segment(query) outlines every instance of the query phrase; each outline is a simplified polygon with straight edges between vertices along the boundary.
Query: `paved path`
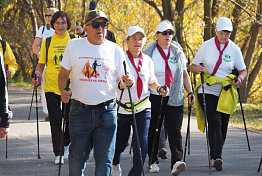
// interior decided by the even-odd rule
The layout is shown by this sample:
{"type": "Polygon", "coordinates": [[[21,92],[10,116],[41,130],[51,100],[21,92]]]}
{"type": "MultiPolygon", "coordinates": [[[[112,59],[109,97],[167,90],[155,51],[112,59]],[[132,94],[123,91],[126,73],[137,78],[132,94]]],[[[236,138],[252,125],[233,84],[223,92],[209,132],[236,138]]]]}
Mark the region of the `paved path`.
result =
{"type": "MultiPolygon", "coordinates": [[[[50,127],[49,122],[44,122],[44,115],[42,111],[41,102],[39,102],[39,112],[40,144],[40,153],[41,159],[37,158],[36,116],[35,103],[34,100],[31,116],[31,120],[28,120],[29,109],[32,95],[32,90],[21,89],[10,87],[9,92],[10,105],[14,113],[14,117],[11,123],[11,128],[8,140],[8,158],[5,160],[5,139],[0,139],[0,175],[7,176],[7,175],[34,176],[54,176],[58,175],[58,166],[54,165],[54,156],[52,150],[52,146],[50,134],[50,127]]],[[[251,147],[251,152],[248,151],[244,129],[229,127],[228,134],[223,153],[223,161],[224,159],[223,171],[217,172],[213,167],[209,171],[208,164],[205,134],[201,133],[196,127],[196,119],[192,118],[191,123],[191,154],[186,157],[186,161],[187,167],[185,171],[179,175],[184,176],[207,176],[211,175],[218,176],[251,176],[262,175],[262,170],[259,174],[257,171],[261,156],[262,156],[262,135],[258,133],[249,131],[248,133],[251,147]]],[[[156,174],[147,172],[146,166],[144,167],[146,176],[169,176],[171,171],[170,168],[170,151],[168,151],[168,160],[160,160],[160,173],[156,174]]],[[[123,154],[123,158],[121,165],[123,172],[123,176],[127,176],[129,170],[132,163],[132,155],[129,154],[129,146],[123,154]]],[[[92,156],[87,165],[85,175],[93,176],[95,166],[93,158],[92,156]]],[[[68,161],[66,161],[61,170],[61,176],[68,176],[68,161]]],[[[185,139],[185,131],[187,123],[187,119],[185,116],[182,130],[183,139],[185,139]]]]}

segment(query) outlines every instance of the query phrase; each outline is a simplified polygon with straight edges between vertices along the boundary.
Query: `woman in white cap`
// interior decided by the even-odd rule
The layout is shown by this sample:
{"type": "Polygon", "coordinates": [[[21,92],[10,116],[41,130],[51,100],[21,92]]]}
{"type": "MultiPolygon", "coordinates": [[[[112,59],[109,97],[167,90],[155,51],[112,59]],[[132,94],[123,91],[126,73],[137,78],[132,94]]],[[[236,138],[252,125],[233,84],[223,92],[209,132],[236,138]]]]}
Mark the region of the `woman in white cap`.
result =
{"type": "MultiPolygon", "coordinates": [[[[143,29],[138,26],[133,26],[129,28],[126,40],[128,49],[125,53],[127,63],[131,71],[130,74],[137,80],[135,86],[131,89],[132,101],[134,104],[134,108],[135,116],[139,138],[143,163],[144,163],[147,154],[148,144],[148,130],[150,122],[151,112],[151,105],[149,99],[149,88],[160,93],[165,97],[168,91],[168,90],[165,91],[158,83],[156,78],[154,74],[154,65],[150,57],[142,53],[142,49],[145,43],[146,39],[145,33],[143,29]]],[[[117,93],[119,102],[118,123],[115,154],[114,156],[112,172],[112,176],[122,176],[122,171],[119,164],[121,160],[121,153],[125,150],[130,134],[131,128],[131,124],[133,124],[132,113],[128,91],[126,89],[123,93],[122,100],[121,97],[121,92],[124,87],[119,84],[118,87],[119,89],[117,93]]],[[[136,176],[141,175],[142,171],[141,162],[141,158],[140,158],[136,136],[134,134],[132,140],[134,156],[133,157],[133,166],[129,172],[128,176],[136,176]]]]}
{"type": "MultiPolygon", "coordinates": [[[[171,151],[171,175],[178,175],[186,169],[186,164],[181,161],[183,156],[182,142],[181,127],[183,118],[184,88],[188,93],[188,97],[191,101],[191,104],[194,104],[194,98],[190,79],[186,69],[186,59],[181,47],[172,43],[172,38],[174,35],[174,27],[168,20],[164,20],[157,26],[155,31],[157,40],[143,52],[150,56],[154,62],[155,74],[160,85],[166,85],[170,90],[167,96],[164,98],[161,106],[161,102],[162,98],[156,91],[152,90],[150,96],[152,111],[148,137],[149,145],[148,143],[149,167],[149,172],[159,172],[160,169],[158,165],[159,162],[157,156],[157,149],[154,149],[152,154],[153,143],[160,107],[163,106],[163,110],[162,112],[165,117],[164,121],[164,125],[167,131],[168,138],[171,151]]],[[[156,141],[156,147],[160,141],[156,141]]]]}
{"type": "MultiPolygon", "coordinates": [[[[211,166],[215,167],[217,171],[221,171],[223,162],[222,159],[222,150],[226,137],[230,114],[234,112],[238,99],[236,88],[239,88],[246,76],[246,68],[241,51],[237,45],[229,39],[233,29],[231,20],[225,17],[221,17],[217,20],[216,27],[216,36],[204,42],[199,49],[190,69],[193,73],[198,74],[204,71],[204,89],[206,105],[208,126],[208,135],[210,147],[210,152],[211,166]],[[239,74],[236,80],[235,75],[230,74],[234,68],[238,70],[239,74]],[[228,90],[225,85],[230,85],[228,90]],[[231,100],[223,98],[230,97],[231,100]],[[224,105],[225,106],[221,106],[220,102],[224,105]],[[203,66],[199,65],[203,62],[203,66]]],[[[198,80],[198,84],[195,90],[195,94],[199,100],[196,102],[198,125],[199,129],[204,132],[205,122],[205,118],[203,112],[204,107],[203,102],[203,93],[200,79],[198,80]]]]}

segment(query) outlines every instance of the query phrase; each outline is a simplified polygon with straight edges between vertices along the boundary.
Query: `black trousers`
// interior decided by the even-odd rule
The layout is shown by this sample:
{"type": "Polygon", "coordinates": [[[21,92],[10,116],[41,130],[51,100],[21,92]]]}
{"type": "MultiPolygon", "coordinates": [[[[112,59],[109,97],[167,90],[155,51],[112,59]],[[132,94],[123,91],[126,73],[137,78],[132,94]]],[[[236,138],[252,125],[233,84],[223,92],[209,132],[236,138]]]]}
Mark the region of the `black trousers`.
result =
{"type": "MultiPolygon", "coordinates": [[[[4,74],[3,72],[6,71],[2,69],[1,60],[0,61],[0,127],[5,127],[5,128],[9,127],[8,109],[7,98],[8,94],[7,96],[7,85],[5,81],[4,74]]],[[[1,57],[0,59],[2,59],[1,57]]]]}
{"type": "MultiPolygon", "coordinates": [[[[216,111],[216,109],[218,102],[219,97],[214,95],[209,94],[205,94],[206,106],[207,113],[208,129],[208,135],[210,147],[210,153],[211,159],[212,159],[222,158],[222,150],[224,143],[226,139],[227,131],[228,127],[228,123],[230,115],[226,114],[216,111]]],[[[204,109],[203,102],[203,94],[198,94],[198,99],[202,109],[204,109]]]]}
{"type": "MultiPolygon", "coordinates": [[[[62,132],[62,121],[64,110],[64,108],[66,108],[65,125],[64,142],[64,146],[67,146],[68,146],[70,142],[69,129],[68,130],[69,122],[69,118],[70,102],[66,104],[62,103],[62,110],[60,106],[61,104],[61,96],[51,92],[46,92],[45,94],[46,96],[47,106],[49,114],[50,124],[51,128],[51,132],[53,147],[53,151],[55,155],[56,156],[60,155],[60,148],[62,132]]],[[[62,155],[64,151],[64,147],[62,149],[62,155]]]]}
{"type": "MultiPolygon", "coordinates": [[[[171,152],[171,169],[176,162],[182,160],[183,154],[182,141],[181,128],[183,117],[183,106],[176,107],[167,105],[167,104],[169,97],[164,97],[163,100],[163,114],[165,117],[164,121],[164,125],[167,131],[167,134],[170,148],[171,152]]],[[[156,128],[160,109],[162,96],[154,95],[151,94],[149,100],[150,98],[151,104],[151,118],[149,130],[148,141],[148,154],[150,159],[152,156],[152,163],[148,164],[158,163],[157,153],[158,151],[159,139],[159,135],[156,139],[156,144],[157,148],[153,150],[155,151],[151,155],[153,145],[156,128]]]]}

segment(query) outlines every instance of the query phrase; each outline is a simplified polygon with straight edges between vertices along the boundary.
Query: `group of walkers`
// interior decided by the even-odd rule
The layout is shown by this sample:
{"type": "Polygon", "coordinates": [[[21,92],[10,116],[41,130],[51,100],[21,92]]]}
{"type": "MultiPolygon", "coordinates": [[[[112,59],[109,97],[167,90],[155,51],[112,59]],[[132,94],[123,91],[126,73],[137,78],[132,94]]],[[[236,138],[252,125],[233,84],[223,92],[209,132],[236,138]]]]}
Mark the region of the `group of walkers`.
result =
{"type": "MultiPolygon", "coordinates": [[[[133,165],[130,169],[128,176],[139,176],[143,171],[143,167],[147,154],[149,158],[148,171],[154,173],[160,172],[158,157],[158,147],[160,138],[159,120],[164,122],[163,127],[169,142],[171,154],[171,175],[178,175],[186,169],[186,164],[182,161],[183,155],[181,129],[183,117],[183,107],[186,89],[190,106],[196,102],[198,127],[203,132],[206,125],[210,147],[210,163],[218,172],[223,169],[222,150],[226,137],[229,117],[237,102],[235,94],[246,76],[246,69],[240,49],[229,38],[233,29],[231,19],[224,17],[219,18],[216,25],[217,35],[202,44],[192,64],[187,67],[186,58],[180,45],[172,40],[175,34],[174,26],[167,20],[162,21],[155,29],[156,40],[146,45],[146,34],[140,26],[133,26],[128,29],[126,39],[127,51],[123,52],[120,46],[106,38],[109,21],[105,13],[98,10],[90,10],[86,19],[84,28],[74,26],[79,35],[74,35],[67,33],[71,26],[70,18],[66,12],[51,9],[46,13],[47,24],[44,28],[40,28],[33,45],[34,51],[40,58],[35,70],[32,82],[36,87],[41,77],[43,82],[42,86],[47,106],[46,114],[50,121],[53,149],[55,156],[55,164],[64,164],[64,159],[69,159],[69,176],[83,176],[86,165],[92,150],[95,161],[95,176],[121,176],[123,172],[121,168],[121,154],[128,145],[131,129],[133,129],[132,145],[133,149],[133,165]],[[188,71],[202,75],[205,80],[198,80],[195,90],[193,91],[188,71]],[[62,118],[65,118],[65,131],[62,130],[62,118]],[[232,69],[238,69],[238,75],[232,75],[232,69]],[[71,82],[70,89],[66,89],[69,78],[71,82]],[[205,113],[207,118],[207,125],[205,119],[205,113]],[[142,51],[145,45],[146,50],[142,51]]],[[[0,137],[6,137],[8,126],[3,126],[4,119],[8,119],[7,94],[2,82],[6,84],[4,65],[1,62],[1,93],[0,97],[1,115],[0,137]]],[[[7,62],[1,54],[1,61],[7,62]]]]}

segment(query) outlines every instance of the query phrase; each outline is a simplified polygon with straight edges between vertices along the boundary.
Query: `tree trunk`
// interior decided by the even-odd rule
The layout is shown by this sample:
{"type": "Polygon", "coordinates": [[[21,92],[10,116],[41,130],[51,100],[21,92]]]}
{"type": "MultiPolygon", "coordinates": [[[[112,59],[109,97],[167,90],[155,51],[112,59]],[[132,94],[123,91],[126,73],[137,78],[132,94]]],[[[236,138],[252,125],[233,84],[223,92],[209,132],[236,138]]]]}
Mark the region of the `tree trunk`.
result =
{"type": "Polygon", "coordinates": [[[83,26],[85,21],[85,17],[86,7],[86,0],[83,0],[82,3],[82,11],[81,15],[82,17],[81,22],[81,26],[83,26]]]}
{"type": "MultiPolygon", "coordinates": [[[[233,42],[235,39],[238,28],[238,24],[240,23],[240,20],[242,9],[238,6],[236,4],[233,10],[232,16],[233,18],[232,22],[233,26],[233,30],[230,37],[230,38],[233,42]]],[[[244,2],[243,4],[241,0],[237,0],[237,3],[243,6],[244,6],[244,2]]]]}
{"type": "MultiPolygon", "coordinates": [[[[250,69],[252,61],[254,60],[253,55],[253,54],[255,50],[256,42],[258,42],[258,37],[260,30],[260,24],[258,23],[261,19],[261,17],[260,15],[262,11],[262,1],[260,0],[258,0],[257,13],[256,17],[257,21],[255,22],[253,22],[252,29],[251,33],[250,40],[247,52],[245,56],[245,62],[247,70],[247,78],[245,79],[241,88],[243,100],[241,101],[246,102],[248,97],[248,96],[251,86],[252,88],[253,82],[258,73],[256,74],[255,75],[255,71],[253,75],[250,69]],[[251,76],[253,77],[248,77],[251,76]]],[[[255,66],[256,68],[256,65],[255,66]]]]}
{"type": "Polygon", "coordinates": [[[31,35],[35,36],[38,29],[38,27],[35,14],[31,4],[28,0],[23,0],[24,4],[27,6],[28,10],[29,11],[27,11],[31,19],[32,23],[33,34],[31,35]]]}
{"type": "Polygon", "coordinates": [[[204,30],[204,41],[205,41],[211,38],[212,37],[212,33],[211,31],[212,27],[211,22],[212,17],[211,14],[211,0],[204,0],[204,21],[205,25],[204,30]]]}
{"type": "Polygon", "coordinates": [[[178,13],[178,17],[175,23],[176,33],[176,35],[178,42],[182,47],[183,48],[185,48],[185,43],[183,37],[183,27],[184,11],[184,5],[185,1],[183,0],[177,0],[176,5],[176,10],[178,13]]]}
{"type": "Polygon", "coordinates": [[[257,75],[258,75],[259,72],[262,64],[262,52],[261,52],[258,60],[257,61],[256,65],[255,66],[252,70],[252,71],[249,75],[247,89],[246,87],[246,92],[250,92],[250,90],[255,80],[257,75]]]}
{"type": "Polygon", "coordinates": [[[171,0],[162,0],[162,4],[163,12],[164,19],[167,19],[171,21],[171,15],[172,7],[171,0]]]}
{"type": "MultiPolygon", "coordinates": [[[[219,1],[217,0],[213,0],[212,9],[212,18],[211,18],[213,22],[214,17],[216,17],[218,13],[219,9],[219,5],[218,7],[219,3],[219,1]]],[[[211,22],[212,27],[211,31],[212,29],[212,36],[216,36],[216,24],[211,22]]]]}

